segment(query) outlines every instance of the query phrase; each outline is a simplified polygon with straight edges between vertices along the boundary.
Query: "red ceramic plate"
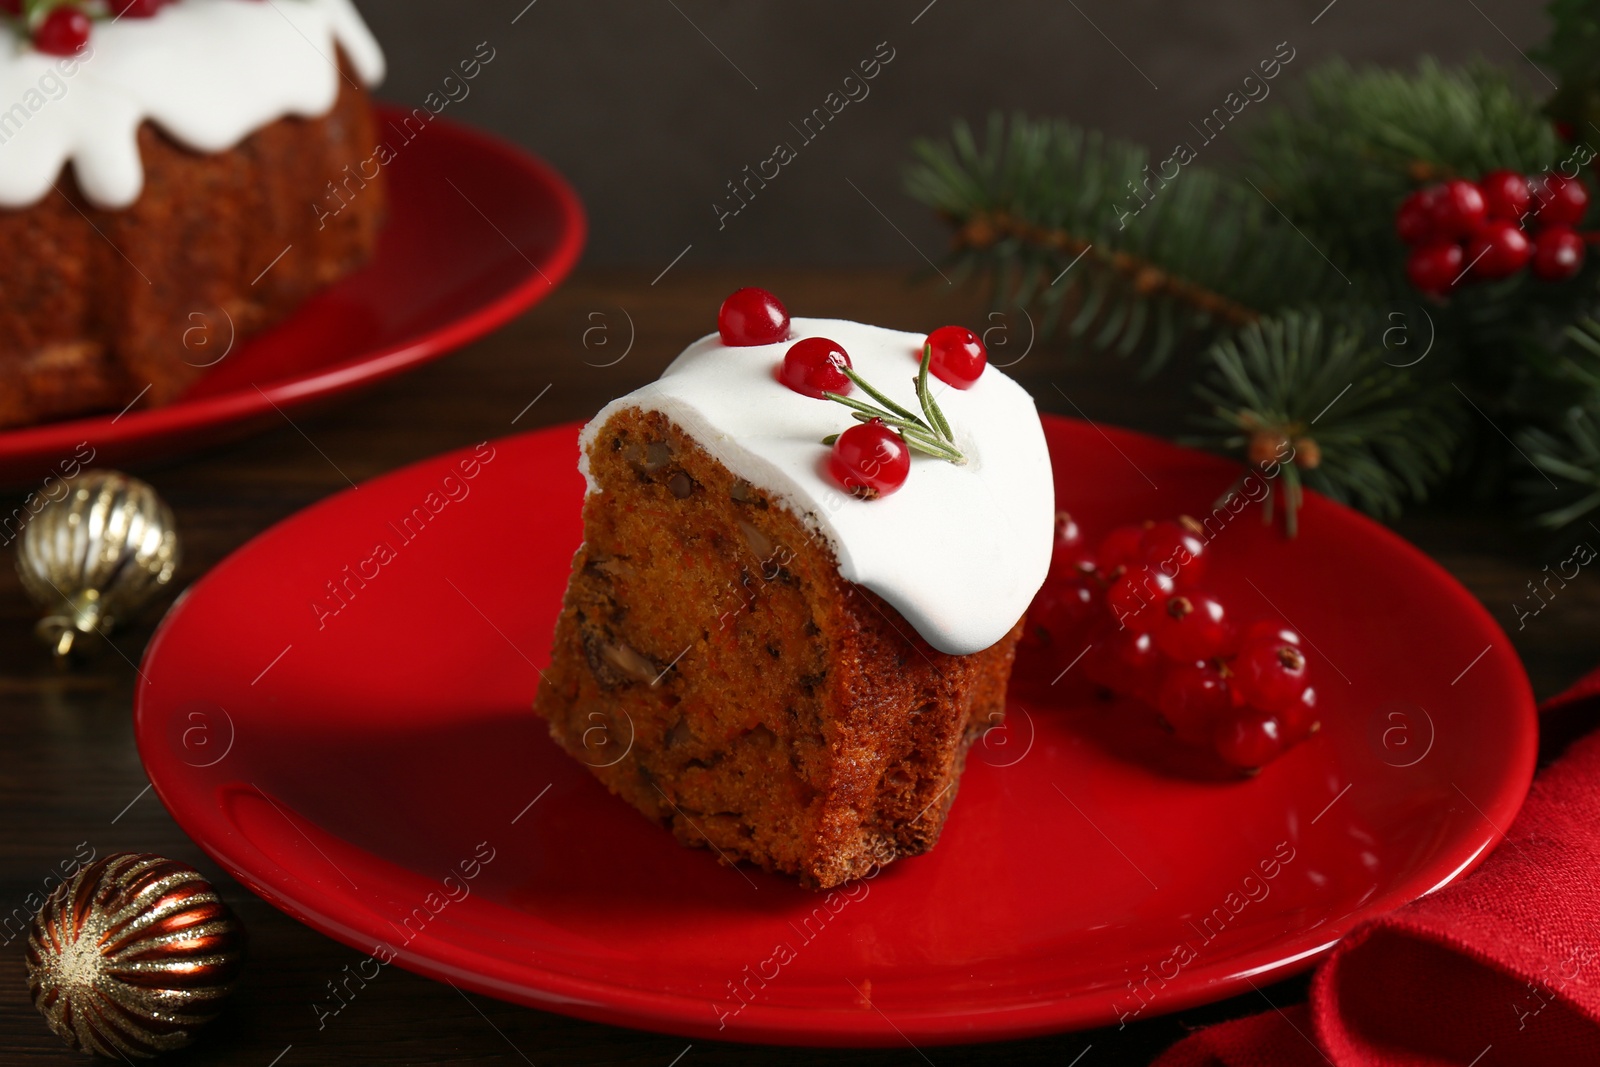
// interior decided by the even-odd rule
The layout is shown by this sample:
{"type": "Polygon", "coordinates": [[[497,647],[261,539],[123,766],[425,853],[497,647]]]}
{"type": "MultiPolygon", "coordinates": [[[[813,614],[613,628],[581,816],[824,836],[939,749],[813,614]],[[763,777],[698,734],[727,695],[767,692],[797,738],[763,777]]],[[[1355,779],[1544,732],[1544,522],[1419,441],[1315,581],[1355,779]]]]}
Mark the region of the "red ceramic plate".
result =
{"type": "MultiPolygon", "coordinates": [[[[386,167],[391,185],[390,216],[372,263],[304,303],[292,317],[272,329],[235,343],[225,316],[199,309],[189,336],[191,362],[216,364],[183,398],[165,407],[0,431],[0,485],[29,485],[57,470],[87,441],[99,465],[130,463],[233,438],[276,424],[299,407],[380,381],[457,348],[503,324],[547,295],[575,264],[587,232],[582,207],[566,182],[551,167],[512,145],[443,120],[435,120],[386,167]]],[[[380,106],[379,119],[392,120],[401,112],[380,106]]]]}
{"type": "MultiPolygon", "coordinates": [[[[173,608],[147,651],[136,712],[139,749],[157,793],[185,830],[239,881],[296,918],[370,955],[482,993],[585,1018],[697,1037],[824,1045],[962,1042],[1106,1025],[1223,997],[1307,966],[1355,923],[1433,891],[1474,866],[1513,818],[1532,776],[1536,715],[1524,673],[1505,637],[1478,602],[1428,559],[1366,518],[1312,496],[1294,543],[1261,524],[1255,506],[1220,526],[1212,547],[1216,589],[1243,613],[1282,611],[1311,641],[1328,727],[1252,781],[1211,780],[1144,746],[1137,715],[1076,698],[1066,683],[1011,705],[1009,725],[975,748],[938,847],[828,896],[680,845],[605,790],[556,746],[529,710],[580,531],[574,426],[561,426],[410,467],[329,499],[260,536],[212,571],[173,608]]],[[[1093,532],[1141,516],[1204,512],[1233,474],[1229,464],[1141,436],[1048,418],[1059,495],[1093,532]]],[[[595,753],[621,752],[629,738],[594,738],[595,753]]]]}

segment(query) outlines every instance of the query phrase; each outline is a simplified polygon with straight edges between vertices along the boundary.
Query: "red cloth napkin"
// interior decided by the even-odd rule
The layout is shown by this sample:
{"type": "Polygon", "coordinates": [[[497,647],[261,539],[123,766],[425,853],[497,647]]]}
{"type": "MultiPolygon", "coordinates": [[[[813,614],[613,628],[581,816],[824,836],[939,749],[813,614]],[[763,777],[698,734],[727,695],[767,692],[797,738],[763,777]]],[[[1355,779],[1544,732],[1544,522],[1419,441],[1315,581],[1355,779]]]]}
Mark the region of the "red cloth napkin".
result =
{"type": "MultiPolygon", "coordinates": [[[[1216,1025],[1197,1032],[1168,1051],[1154,1067],[1570,1067],[1600,1064],[1600,731],[1579,740],[1538,778],[1505,840],[1475,873],[1452,886],[1355,929],[1332,951],[1313,977],[1308,1004],[1216,1025]]],[[[1600,670],[1545,705],[1545,711],[1572,710],[1581,702],[1600,706],[1600,670]]]]}

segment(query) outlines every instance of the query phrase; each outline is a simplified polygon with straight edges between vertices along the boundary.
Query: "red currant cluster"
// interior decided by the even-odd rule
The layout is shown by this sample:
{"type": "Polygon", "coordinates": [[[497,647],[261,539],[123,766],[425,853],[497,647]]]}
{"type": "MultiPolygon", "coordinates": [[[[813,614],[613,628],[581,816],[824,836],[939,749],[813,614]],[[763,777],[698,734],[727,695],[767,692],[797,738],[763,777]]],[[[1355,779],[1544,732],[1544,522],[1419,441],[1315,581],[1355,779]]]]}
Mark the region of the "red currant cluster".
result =
{"type": "MultiPolygon", "coordinates": [[[[943,435],[890,402],[879,418],[871,418],[841,432],[833,440],[828,466],[831,476],[853,494],[869,499],[895,492],[908,478],[913,448],[948,459],[960,457],[943,435]],[[893,419],[893,428],[884,419],[893,419]]],[[[856,382],[847,371],[854,368],[849,355],[841,345],[824,337],[804,338],[789,347],[777,371],[778,380],[796,392],[815,399],[848,396],[856,382]]],[[[781,343],[790,337],[790,317],[784,305],[769,291],[748,287],[737,290],[723,302],[718,320],[720,338],[729,347],[761,346],[781,343]]],[[[986,367],[986,352],[980,338],[962,326],[942,326],[924,339],[929,374],[963,391],[976,383],[986,367]]]]}
{"type": "Polygon", "coordinates": [[[1051,649],[1053,661],[1082,652],[1083,673],[1094,684],[1152,705],[1179,740],[1208,749],[1241,772],[1257,770],[1318,730],[1315,692],[1308,682],[1308,663],[1299,635],[1280,621],[1265,619],[1237,627],[1218,598],[1200,587],[1209,560],[1200,526],[1191,518],[1116,527],[1090,552],[1076,523],[1064,512],[1058,514],[1050,576],[1029,610],[1023,647],[1035,655],[1051,649]]]}
{"type": "MultiPolygon", "coordinates": [[[[80,51],[88,41],[91,29],[91,16],[85,5],[72,2],[52,2],[48,0],[0,0],[0,13],[26,20],[33,47],[43,53],[69,57],[80,51]]],[[[108,0],[109,15],[115,18],[150,18],[163,7],[177,0],[108,0]]]]}
{"type": "Polygon", "coordinates": [[[1540,280],[1556,282],[1572,279],[1582,267],[1586,256],[1585,237],[1575,229],[1583,220],[1591,197],[1583,181],[1550,173],[1529,178],[1509,170],[1495,170],[1476,182],[1454,179],[1412,193],[1400,204],[1395,221],[1396,234],[1412,249],[1406,262],[1407,277],[1420,292],[1443,297],[1464,281],[1486,281],[1507,278],[1527,268],[1540,280]]]}

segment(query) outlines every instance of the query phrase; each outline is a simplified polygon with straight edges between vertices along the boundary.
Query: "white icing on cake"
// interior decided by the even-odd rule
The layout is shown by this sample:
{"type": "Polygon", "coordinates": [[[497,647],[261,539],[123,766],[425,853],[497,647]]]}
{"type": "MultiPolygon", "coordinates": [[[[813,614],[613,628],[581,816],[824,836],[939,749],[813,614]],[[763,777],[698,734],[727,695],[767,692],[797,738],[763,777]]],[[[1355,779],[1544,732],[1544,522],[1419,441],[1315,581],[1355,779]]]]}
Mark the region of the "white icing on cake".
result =
{"type": "Polygon", "coordinates": [[[735,474],[773,494],[829,542],[844,578],[875,591],[898,610],[929,644],[946,653],[968,655],[993,645],[1015,625],[1046,578],[1052,549],[1054,504],[1052,473],[1043,430],[1032,399],[1021,386],[991,365],[970,390],[958,390],[930,377],[930,386],[968,460],[964,467],[915,453],[906,483],[893,493],[870,502],[847,495],[827,473],[823,438],[855,424],[843,405],[802,395],[779,383],[774,374],[790,344],[805,337],[826,337],[845,347],[858,374],[902,405],[917,411],[913,382],[925,336],[840,320],[794,319],[789,341],[769,346],[727,347],[714,333],[690,345],[655,382],[608,404],[582,431],[580,465],[592,492],[600,491],[588,471],[587,450],[611,414],[629,407],[662,412],[735,474]]]}
{"type": "Polygon", "coordinates": [[[206,154],[230,149],[256,130],[286,116],[318,117],[333,108],[341,82],[336,45],[343,50],[358,77],[370,87],[383,79],[385,57],[350,0],[179,0],[150,17],[95,22],[86,51],[73,58],[46,55],[32,48],[13,25],[0,26],[0,208],[23,208],[48,195],[70,161],[83,194],[95,205],[118,210],[137,201],[145,177],[136,132],[147,119],[180,144],[206,154]]]}

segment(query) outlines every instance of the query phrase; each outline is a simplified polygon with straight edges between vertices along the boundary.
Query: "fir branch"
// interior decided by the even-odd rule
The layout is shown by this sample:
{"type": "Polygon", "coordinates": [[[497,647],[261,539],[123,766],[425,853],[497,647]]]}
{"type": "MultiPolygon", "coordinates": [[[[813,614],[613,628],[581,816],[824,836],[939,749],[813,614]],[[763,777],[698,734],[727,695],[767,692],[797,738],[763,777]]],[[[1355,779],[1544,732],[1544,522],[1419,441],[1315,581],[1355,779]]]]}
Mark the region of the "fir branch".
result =
{"type": "Polygon", "coordinates": [[[1518,446],[1541,475],[1526,478],[1519,487],[1526,503],[1536,511],[1539,525],[1554,529],[1576,520],[1600,507],[1600,412],[1591,400],[1590,404],[1571,407],[1565,414],[1556,432],[1534,427],[1526,428],[1516,436],[1518,446]]]}
{"type": "Polygon", "coordinates": [[[1414,372],[1387,364],[1382,347],[1365,340],[1377,334],[1346,320],[1329,327],[1318,312],[1289,312],[1247,327],[1234,339],[1221,340],[1205,354],[1212,371],[1197,391],[1213,410],[1202,422],[1212,431],[1202,442],[1225,451],[1242,452],[1249,466],[1282,476],[1285,519],[1292,533],[1298,508],[1301,481],[1320,492],[1383,517],[1394,517],[1406,498],[1421,499],[1448,472],[1460,429],[1458,403],[1436,386],[1423,384],[1414,372]]]}
{"type": "Polygon", "coordinates": [[[1255,189],[1196,164],[1190,149],[1175,176],[1138,146],[1110,140],[1060,121],[991,118],[982,146],[968,126],[958,122],[948,140],[916,143],[918,162],[907,175],[908,190],[950,222],[957,232],[949,264],[957,276],[981,276],[991,281],[997,307],[1025,306],[1039,312],[1040,329],[1126,356],[1143,346],[1150,370],[1160,365],[1186,336],[1207,336],[1299,302],[1344,296],[1348,287],[1338,273],[1255,189]]]}
{"type": "MultiPolygon", "coordinates": [[[[839,368],[849,379],[877,402],[877,406],[834,392],[824,392],[823,397],[851,409],[853,417],[864,423],[879,421],[897,430],[909,448],[963,466],[967,460],[956,444],[948,422],[928,386],[928,373],[931,361],[931,345],[925,345],[918,373],[912,380],[925,421],[874,387],[852,368],[843,365],[839,368]]],[[[840,435],[834,434],[824,438],[822,443],[831,446],[840,435]]]]}

